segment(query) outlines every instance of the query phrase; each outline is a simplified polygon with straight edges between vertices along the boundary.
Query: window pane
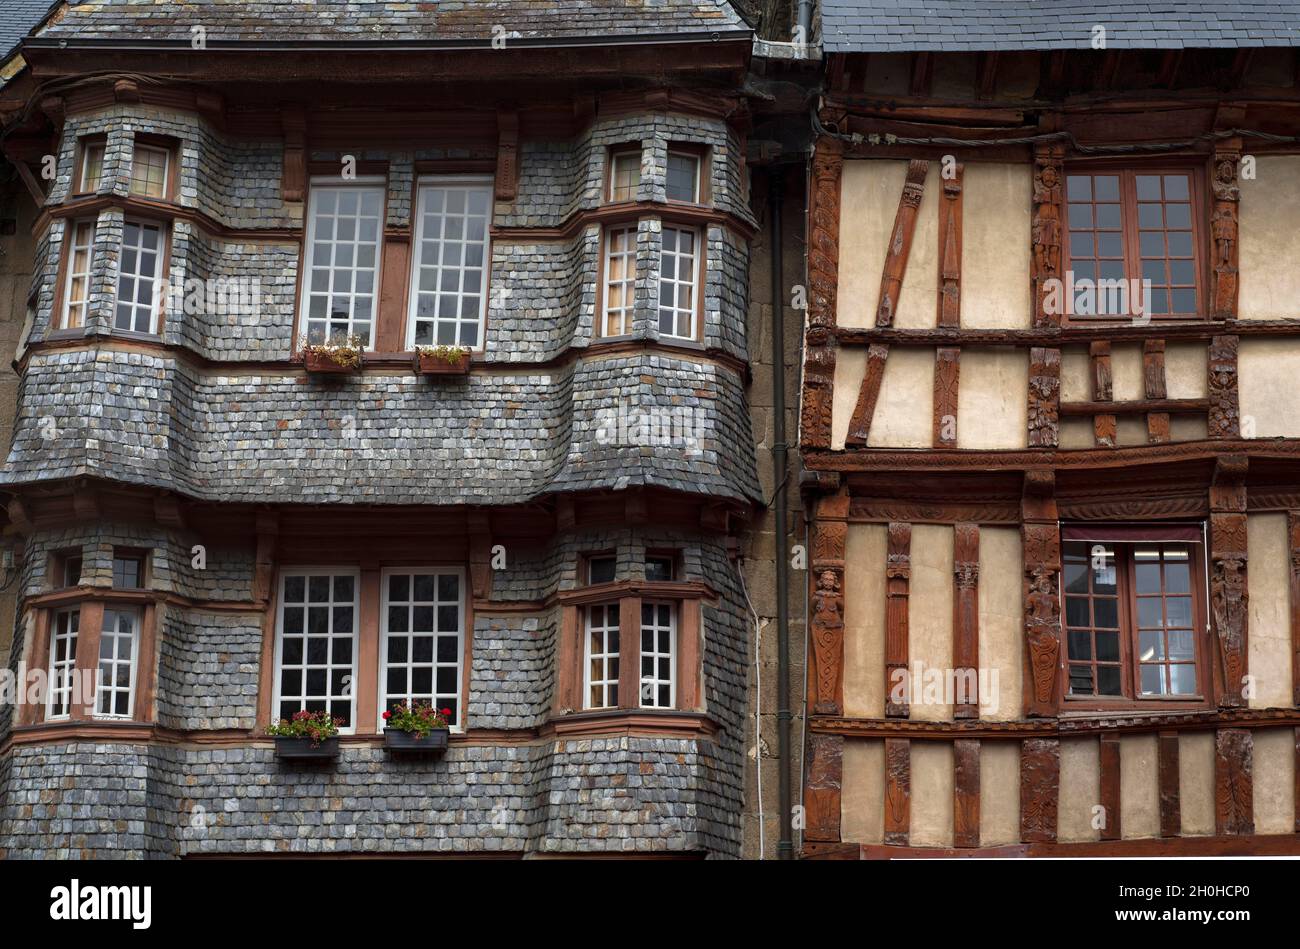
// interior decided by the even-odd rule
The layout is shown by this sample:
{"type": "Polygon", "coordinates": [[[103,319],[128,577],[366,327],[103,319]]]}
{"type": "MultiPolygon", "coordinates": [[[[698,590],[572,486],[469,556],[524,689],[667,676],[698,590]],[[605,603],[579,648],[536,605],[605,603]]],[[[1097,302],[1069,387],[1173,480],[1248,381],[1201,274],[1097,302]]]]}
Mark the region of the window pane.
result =
{"type": "Polygon", "coordinates": [[[1068,634],[1068,658],[1090,660],[1092,656],[1091,634],[1087,630],[1081,631],[1071,630],[1068,634]]]}
{"type": "Polygon", "coordinates": [[[1171,694],[1191,695],[1197,692],[1195,669],[1194,664],[1173,664],[1169,668],[1172,681],[1171,694]]]}
{"type": "Polygon", "coordinates": [[[1098,693],[1104,695],[1122,695],[1120,667],[1116,666],[1097,666],[1098,693]]]}
{"type": "Polygon", "coordinates": [[[1117,629],[1119,625],[1118,612],[1118,601],[1112,598],[1096,597],[1093,600],[1093,623],[1098,628],[1117,629]]]}
{"type": "Polygon", "coordinates": [[[1095,633],[1096,656],[1097,662],[1116,662],[1120,661],[1119,638],[1119,632],[1099,631],[1095,633]]]}
{"type": "Polygon", "coordinates": [[[667,199],[688,202],[698,201],[697,190],[699,171],[699,159],[695,156],[670,152],[668,157],[667,178],[667,199]]]}

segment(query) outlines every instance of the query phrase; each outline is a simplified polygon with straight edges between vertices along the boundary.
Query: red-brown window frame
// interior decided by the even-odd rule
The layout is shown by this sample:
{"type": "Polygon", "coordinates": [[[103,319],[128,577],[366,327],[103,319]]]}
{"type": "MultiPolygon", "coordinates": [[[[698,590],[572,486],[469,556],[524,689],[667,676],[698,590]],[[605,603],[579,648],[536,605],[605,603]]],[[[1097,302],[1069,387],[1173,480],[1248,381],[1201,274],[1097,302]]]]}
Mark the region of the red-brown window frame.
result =
{"type": "MultiPolygon", "coordinates": [[[[1204,320],[1209,312],[1208,249],[1208,213],[1206,195],[1206,172],[1203,159],[1170,160],[1158,159],[1114,161],[1070,161],[1065,164],[1062,184],[1062,278],[1073,269],[1069,217],[1069,177],[1074,174],[1089,175],[1114,175],[1120,178],[1121,229],[1125,276],[1127,280],[1142,279],[1136,186],[1136,175],[1186,174],[1189,178],[1192,241],[1198,312],[1154,314],[1148,309],[1148,315],[1153,322],[1204,320]]],[[[1131,316],[1078,316],[1066,313],[1062,318],[1063,323],[1079,325],[1101,325],[1132,322],[1131,316]]]]}
{"type": "Polygon", "coordinates": [[[1061,610],[1062,649],[1059,673],[1063,710],[1168,709],[1200,709],[1213,707],[1213,645],[1207,619],[1207,585],[1204,560],[1204,547],[1201,542],[1144,540],[1136,538],[1103,542],[1114,545],[1116,557],[1121,683],[1124,692],[1121,696],[1073,695],[1069,693],[1069,627],[1067,623],[1064,559],[1066,544],[1085,541],[1062,541],[1061,610]],[[1132,547],[1145,543],[1166,547],[1180,545],[1188,548],[1192,610],[1192,621],[1197,691],[1196,696],[1140,696],[1140,665],[1136,658],[1139,642],[1135,561],[1132,555],[1132,547]]]}

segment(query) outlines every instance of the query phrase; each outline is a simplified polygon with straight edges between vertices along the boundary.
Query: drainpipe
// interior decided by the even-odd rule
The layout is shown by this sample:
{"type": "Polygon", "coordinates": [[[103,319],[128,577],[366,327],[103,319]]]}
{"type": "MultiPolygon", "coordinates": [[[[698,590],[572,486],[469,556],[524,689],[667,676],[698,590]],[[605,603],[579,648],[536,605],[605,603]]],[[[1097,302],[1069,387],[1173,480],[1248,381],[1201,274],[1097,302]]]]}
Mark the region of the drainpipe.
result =
{"type": "Polygon", "coordinates": [[[811,44],[812,21],[813,15],[813,0],[798,0],[797,11],[797,24],[802,32],[803,42],[811,44]]]}
{"type": "Polygon", "coordinates": [[[778,731],[779,823],[778,860],[790,860],[793,855],[791,828],[792,809],[790,772],[791,752],[791,724],[789,666],[788,573],[786,481],[788,473],[785,415],[784,302],[782,244],[782,219],[783,183],[781,166],[775,166],[769,180],[769,208],[771,235],[771,303],[773,316],[772,345],[773,411],[773,476],[776,484],[775,501],[775,551],[777,638],[777,719],[778,731]]]}

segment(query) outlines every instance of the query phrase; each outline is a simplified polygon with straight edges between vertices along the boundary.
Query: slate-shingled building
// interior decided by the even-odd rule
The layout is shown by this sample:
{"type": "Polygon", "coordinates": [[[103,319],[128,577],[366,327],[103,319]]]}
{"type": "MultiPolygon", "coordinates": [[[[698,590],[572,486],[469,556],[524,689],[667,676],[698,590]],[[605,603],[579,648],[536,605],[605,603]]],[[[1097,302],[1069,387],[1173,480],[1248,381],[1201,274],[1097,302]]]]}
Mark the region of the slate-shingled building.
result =
{"type": "Polygon", "coordinates": [[[732,548],[759,495],[745,394],[748,245],[753,231],[737,90],[750,54],[751,30],[723,0],[561,3],[107,3],[59,5],[23,45],[26,69],[4,88],[5,152],[29,173],[40,204],[15,438],[0,479],[24,550],[12,671],[89,672],[98,690],[51,689],[42,702],[6,705],[0,720],[0,855],[158,857],[232,853],[739,854],[747,632],[732,548]],[[381,713],[404,698],[449,707],[455,727],[445,757],[404,760],[384,751],[381,713]],[[340,756],[321,765],[277,761],[266,724],[305,707],[344,719],[340,756]],[[360,369],[321,373],[303,347],[342,335],[361,340],[360,369]],[[465,371],[420,372],[418,348],[468,348],[465,371]],[[53,181],[39,177],[45,154],[56,156],[53,181]]]}

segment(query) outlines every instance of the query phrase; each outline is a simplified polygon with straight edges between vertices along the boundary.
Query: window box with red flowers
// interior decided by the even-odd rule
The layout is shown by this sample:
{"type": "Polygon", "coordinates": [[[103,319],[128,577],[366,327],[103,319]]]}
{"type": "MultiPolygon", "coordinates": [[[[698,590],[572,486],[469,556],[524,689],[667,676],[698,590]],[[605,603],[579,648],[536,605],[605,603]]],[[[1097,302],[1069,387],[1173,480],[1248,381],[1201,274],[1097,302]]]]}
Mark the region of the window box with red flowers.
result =
{"type": "Polygon", "coordinates": [[[302,709],[290,719],[282,719],[268,726],[268,732],[275,740],[275,755],[277,759],[288,761],[322,761],[336,759],[339,754],[338,728],[343,719],[333,718],[325,711],[311,712],[302,709]]]}
{"type": "Polygon", "coordinates": [[[435,710],[429,702],[411,706],[400,702],[393,710],[383,712],[385,749],[394,754],[421,754],[438,755],[444,752],[448,746],[450,709],[435,710]]]}
{"type": "Polygon", "coordinates": [[[465,375],[469,371],[471,356],[470,350],[456,346],[440,345],[431,347],[427,346],[417,348],[415,358],[415,370],[422,375],[465,375]]]}

